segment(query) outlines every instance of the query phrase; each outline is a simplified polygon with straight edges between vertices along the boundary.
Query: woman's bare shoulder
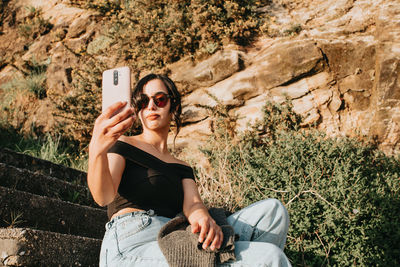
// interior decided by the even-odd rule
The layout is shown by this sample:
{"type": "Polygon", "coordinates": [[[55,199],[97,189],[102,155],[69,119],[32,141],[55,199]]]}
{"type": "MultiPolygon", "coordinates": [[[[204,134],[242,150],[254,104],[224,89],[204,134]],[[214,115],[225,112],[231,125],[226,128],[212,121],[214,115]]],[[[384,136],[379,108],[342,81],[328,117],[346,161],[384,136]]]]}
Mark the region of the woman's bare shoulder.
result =
{"type": "Polygon", "coordinates": [[[188,166],[189,167],[193,167],[188,163],[173,156],[175,163],[177,163],[188,166]]]}
{"type": "MultiPolygon", "coordinates": [[[[150,154],[151,154],[151,150],[150,152],[146,147],[146,143],[144,143],[142,139],[138,136],[126,136],[122,135],[118,140],[125,142],[134,146],[150,154]]],[[[166,162],[175,163],[181,164],[190,167],[192,166],[188,163],[184,161],[177,158],[171,154],[167,156],[159,157],[160,156],[153,154],[161,160],[166,162]]]]}

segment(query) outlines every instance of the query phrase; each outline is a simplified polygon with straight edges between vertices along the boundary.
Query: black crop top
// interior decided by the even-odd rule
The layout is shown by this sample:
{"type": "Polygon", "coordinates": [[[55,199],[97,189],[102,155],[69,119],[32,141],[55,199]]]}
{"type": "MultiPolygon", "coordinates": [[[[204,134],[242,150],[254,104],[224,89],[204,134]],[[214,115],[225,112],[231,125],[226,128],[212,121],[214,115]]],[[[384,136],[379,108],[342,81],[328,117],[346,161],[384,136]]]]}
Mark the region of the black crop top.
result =
{"type": "Polygon", "coordinates": [[[157,215],[172,218],[183,210],[183,190],[181,180],[187,178],[194,179],[193,169],[191,167],[177,163],[168,163],[159,159],[151,154],[125,142],[118,141],[109,149],[108,153],[115,153],[124,157],[126,162],[116,197],[107,207],[109,220],[114,213],[124,208],[130,207],[144,210],[153,209],[157,215]]]}

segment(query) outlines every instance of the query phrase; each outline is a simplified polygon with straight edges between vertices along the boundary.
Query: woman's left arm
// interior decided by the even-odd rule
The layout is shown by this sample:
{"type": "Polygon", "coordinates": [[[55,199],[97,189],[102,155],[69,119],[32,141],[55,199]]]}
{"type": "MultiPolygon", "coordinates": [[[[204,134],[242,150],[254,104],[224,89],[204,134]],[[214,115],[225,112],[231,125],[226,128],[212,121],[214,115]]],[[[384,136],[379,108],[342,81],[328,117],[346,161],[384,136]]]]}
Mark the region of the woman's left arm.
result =
{"type": "Polygon", "coordinates": [[[209,213],[202,201],[196,184],[193,179],[182,179],[182,182],[184,194],[183,211],[188,220],[191,225],[193,234],[194,233],[200,232],[199,237],[199,242],[203,244],[203,249],[206,249],[209,245],[212,250],[220,248],[223,240],[223,234],[221,229],[212,218],[209,213]]]}

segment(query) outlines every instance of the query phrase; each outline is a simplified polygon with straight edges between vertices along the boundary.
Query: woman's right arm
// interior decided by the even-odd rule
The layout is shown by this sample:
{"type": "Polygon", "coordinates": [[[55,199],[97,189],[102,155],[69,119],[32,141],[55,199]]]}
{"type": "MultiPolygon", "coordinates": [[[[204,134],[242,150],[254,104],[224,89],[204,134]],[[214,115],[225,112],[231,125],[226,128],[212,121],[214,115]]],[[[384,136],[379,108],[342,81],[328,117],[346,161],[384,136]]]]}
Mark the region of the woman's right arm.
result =
{"type": "Polygon", "coordinates": [[[134,119],[132,115],[134,109],[127,109],[112,117],[111,116],[114,112],[123,107],[126,103],[119,102],[111,106],[96,119],[91,140],[89,146],[89,155],[87,179],[89,188],[95,202],[101,206],[107,205],[113,201],[117,193],[118,188],[125,165],[125,161],[123,157],[117,154],[107,154],[107,152],[115,143],[121,135],[122,135],[132,126],[134,119]]]}

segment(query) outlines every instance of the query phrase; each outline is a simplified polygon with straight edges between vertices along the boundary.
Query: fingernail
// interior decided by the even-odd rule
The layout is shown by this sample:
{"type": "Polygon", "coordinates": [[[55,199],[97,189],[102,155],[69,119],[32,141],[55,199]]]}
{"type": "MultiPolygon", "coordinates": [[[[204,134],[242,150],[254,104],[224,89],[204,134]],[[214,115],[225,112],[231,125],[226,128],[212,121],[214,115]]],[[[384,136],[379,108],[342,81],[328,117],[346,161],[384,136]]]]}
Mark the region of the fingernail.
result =
{"type": "Polygon", "coordinates": [[[216,248],[213,246],[211,246],[211,250],[214,250],[216,248]]]}

